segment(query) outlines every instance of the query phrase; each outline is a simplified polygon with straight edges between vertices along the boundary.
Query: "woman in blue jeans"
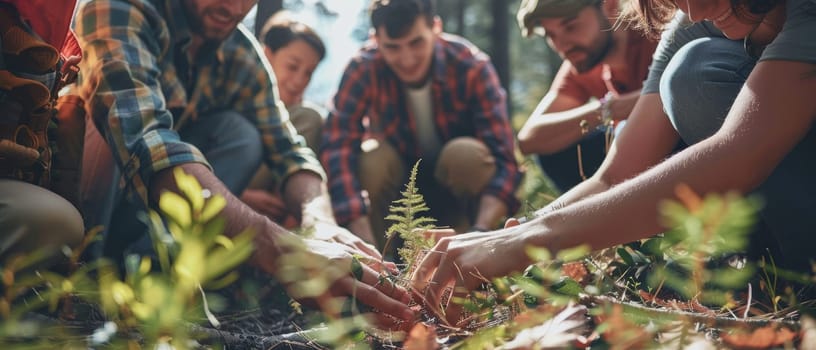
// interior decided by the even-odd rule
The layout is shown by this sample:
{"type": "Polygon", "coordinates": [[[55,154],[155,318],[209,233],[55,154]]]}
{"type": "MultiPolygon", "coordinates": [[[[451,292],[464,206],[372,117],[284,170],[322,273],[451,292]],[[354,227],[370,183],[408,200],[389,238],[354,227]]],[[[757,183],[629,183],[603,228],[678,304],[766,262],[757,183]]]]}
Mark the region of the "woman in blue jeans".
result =
{"type": "MultiPolygon", "coordinates": [[[[482,283],[476,276],[491,278],[522,270],[532,262],[525,253],[525,246],[542,246],[554,251],[585,244],[596,250],[651,236],[666,229],[659,220],[658,203],[673,199],[676,186],[684,183],[697,193],[757,192],[764,197],[761,232],[756,236],[782,266],[809,272],[816,242],[816,227],[812,219],[816,210],[816,136],[812,126],[816,111],[816,39],[816,0],[637,0],[635,13],[649,29],[664,31],[641,96],[624,129],[596,174],[536,213],[534,220],[520,224],[512,218],[503,230],[442,238],[420,265],[413,282],[420,289],[429,283],[429,303],[435,303],[448,285],[472,290],[482,283]],[[680,138],[691,146],[669,157],[670,152],[680,138]]],[[[457,312],[448,312],[448,319],[456,321],[457,312]]]]}

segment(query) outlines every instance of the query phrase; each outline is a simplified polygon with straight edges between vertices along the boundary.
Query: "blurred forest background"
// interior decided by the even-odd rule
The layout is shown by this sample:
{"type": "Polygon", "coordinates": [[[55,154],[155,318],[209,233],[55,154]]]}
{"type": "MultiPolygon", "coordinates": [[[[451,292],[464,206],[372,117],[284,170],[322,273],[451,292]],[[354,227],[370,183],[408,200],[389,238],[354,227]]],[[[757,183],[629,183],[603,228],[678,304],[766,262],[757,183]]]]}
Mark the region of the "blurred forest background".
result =
{"type": "MultiPolygon", "coordinates": [[[[551,82],[561,64],[561,58],[550,48],[543,37],[522,37],[515,15],[522,0],[436,0],[437,11],[443,22],[445,32],[456,34],[466,38],[490,55],[508,96],[508,107],[514,129],[518,131],[549,88],[551,82]]],[[[245,17],[244,24],[257,33],[263,25],[264,21],[277,11],[286,10],[292,13],[295,18],[314,28],[323,39],[327,47],[327,56],[318,67],[306,92],[305,99],[325,106],[329,105],[349,59],[353,56],[368,38],[370,25],[367,9],[370,0],[259,0],[258,5],[245,17]]],[[[523,204],[522,212],[541,207],[551,201],[558,194],[551,182],[533,163],[533,157],[523,157],[519,152],[518,157],[526,171],[518,192],[523,204]]]]}
{"type": "MultiPolygon", "coordinates": [[[[523,38],[521,34],[515,16],[521,0],[437,0],[437,11],[443,22],[445,31],[465,37],[490,55],[509,97],[509,106],[514,126],[518,129],[548,89],[551,81],[562,60],[547,45],[542,37],[523,38]]],[[[261,23],[273,13],[281,9],[289,10],[301,21],[315,28],[327,44],[328,55],[318,68],[308,89],[306,98],[325,105],[329,102],[339,82],[340,77],[347,62],[368,37],[370,28],[367,10],[369,0],[260,0],[257,8],[252,10],[243,23],[252,29],[257,29],[256,23],[261,23]]]]}

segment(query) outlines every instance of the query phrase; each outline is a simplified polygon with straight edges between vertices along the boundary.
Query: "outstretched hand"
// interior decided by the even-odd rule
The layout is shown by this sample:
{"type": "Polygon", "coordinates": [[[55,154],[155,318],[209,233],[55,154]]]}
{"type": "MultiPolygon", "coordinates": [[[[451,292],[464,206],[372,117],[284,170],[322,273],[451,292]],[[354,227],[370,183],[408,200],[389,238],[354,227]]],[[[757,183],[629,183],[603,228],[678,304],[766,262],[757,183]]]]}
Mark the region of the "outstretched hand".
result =
{"type": "Polygon", "coordinates": [[[374,246],[364,241],[359,237],[346,229],[335,224],[324,222],[319,222],[314,225],[314,229],[311,237],[320,240],[338,243],[357,251],[355,253],[365,257],[364,262],[378,272],[382,272],[382,268],[386,268],[392,273],[397,273],[398,271],[394,262],[382,262],[382,255],[378,252],[374,246]]]}
{"type": "Polygon", "coordinates": [[[416,291],[422,291],[424,303],[429,310],[441,310],[445,315],[436,315],[443,317],[451,324],[457,324],[462,314],[462,305],[449,302],[448,305],[442,305],[442,297],[446,288],[453,288],[450,300],[466,297],[473,290],[483,283],[497,277],[505,276],[513,272],[523,270],[530,262],[525,252],[525,241],[520,229],[507,228],[502,230],[487,232],[475,232],[441,238],[434,247],[421,261],[412,279],[412,287],[416,291]]]}
{"type": "Polygon", "coordinates": [[[305,304],[318,307],[331,317],[338,317],[345,302],[350,298],[377,310],[372,316],[376,326],[393,330],[402,321],[412,321],[415,317],[414,313],[407,305],[411,298],[406,290],[393,284],[369,265],[371,257],[362,256],[356,249],[344,244],[315,239],[297,239],[292,237],[283,238],[286,253],[282,254],[274,264],[273,273],[285,286],[291,297],[305,304]]]}

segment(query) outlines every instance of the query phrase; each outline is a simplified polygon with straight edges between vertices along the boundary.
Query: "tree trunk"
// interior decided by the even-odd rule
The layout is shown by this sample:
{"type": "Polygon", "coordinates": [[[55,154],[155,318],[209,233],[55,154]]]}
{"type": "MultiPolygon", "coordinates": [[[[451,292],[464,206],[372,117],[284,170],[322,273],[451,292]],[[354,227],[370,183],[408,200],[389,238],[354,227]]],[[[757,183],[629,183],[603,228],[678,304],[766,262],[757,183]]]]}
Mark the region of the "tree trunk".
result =
{"type": "Polygon", "coordinates": [[[456,34],[465,37],[465,12],[467,1],[465,0],[457,0],[455,10],[455,17],[457,26],[456,29],[456,34]]]}
{"type": "Polygon", "coordinates": [[[510,4],[508,0],[491,0],[491,11],[493,14],[493,23],[491,33],[492,47],[493,51],[491,56],[492,60],[502,84],[507,93],[508,107],[508,113],[512,113],[511,109],[510,82],[509,33],[509,20],[508,7],[510,4]]]}
{"type": "MultiPolygon", "coordinates": [[[[260,35],[264,25],[267,20],[275,13],[283,8],[283,0],[258,0],[258,7],[255,22],[255,34],[257,38],[260,35]]],[[[226,1],[234,1],[232,0],[223,0],[226,1]]]]}

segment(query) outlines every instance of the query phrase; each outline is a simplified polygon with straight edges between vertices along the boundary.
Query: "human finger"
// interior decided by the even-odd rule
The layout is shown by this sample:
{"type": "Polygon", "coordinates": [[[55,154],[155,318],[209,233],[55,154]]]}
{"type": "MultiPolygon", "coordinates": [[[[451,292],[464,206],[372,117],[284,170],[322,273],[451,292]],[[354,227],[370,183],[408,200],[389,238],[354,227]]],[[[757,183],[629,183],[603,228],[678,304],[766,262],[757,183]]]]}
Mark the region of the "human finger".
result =
{"type": "Polygon", "coordinates": [[[425,239],[432,239],[433,242],[438,242],[440,239],[456,235],[456,230],[448,228],[446,229],[431,229],[422,231],[421,233],[425,239]]]}
{"type": "Polygon", "coordinates": [[[508,228],[517,226],[521,224],[520,220],[516,218],[508,218],[505,223],[504,226],[504,228],[508,228]]]}
{"type": "Polygon", "coordinates": [[[378,252],[374,246],[362,240],[358,240],[358,241],[354,243],[354,247],[364,253],[375,259],[380,260],[382,259],[382,255],[378,252]]]}
{"type": "Polygon", "coordinates": [[[439,265],[447,247],[448,241],[446,240],[442,240],[435,245],[422,259],[419,263],[412,277],[412,285],[418,290],[424,290],[433,274],[439,265]]]}
{"type": "Polygon", "coordinates": [[[414,322],[395,318],[391,316],[384,313],[378,312],[371,312],[363,315],[366,319],[378,329],[384,330],[395,331],[408,331],[414,322]]]}
{"type": "Polygon", "coordinates": [[[415,315],[414,311],[409,308],[406,299],[401,295],[406,292],[397,287],[391,288],[383,284],[376,287],[362,281],[358,281],[351,278],[347,278],[342,281],[345,289],[346,294],[354,297],[364,304],[374,308],[399,319],[407,321],[414,319],[415,315]],[[391,292],[393,295],[388,295],[380,288],[391,292]]]}
{"type": "Polygon", "coordinates": [[[373,287],[390,297],[406,304],[410,303],[411,297],[407,290],[396,285],[386,276],[381,274],[368,266],[362,265],[362,274],[355,276],[360,282],[373,287]]]}
{"type": "Polygon", "coordinates": [[[360,255],[356,257],[363,263],[369,267],[373,269],[378,273],[383,273],[384,268],[390,273],[395,275],[399,273],[395,263],[382,260],[382,258],[376,258],[364,255],[360,255]]]}
{"type": "Polygon", "coordinates": [[[437,305],[441,306],[443,291],[455,280],[457,272],[453,263],[450,259],[450,257],[447,253],[443,253],[439,258],[439,262],[430,280],[425,293],[428,298],[437,305]]]}

